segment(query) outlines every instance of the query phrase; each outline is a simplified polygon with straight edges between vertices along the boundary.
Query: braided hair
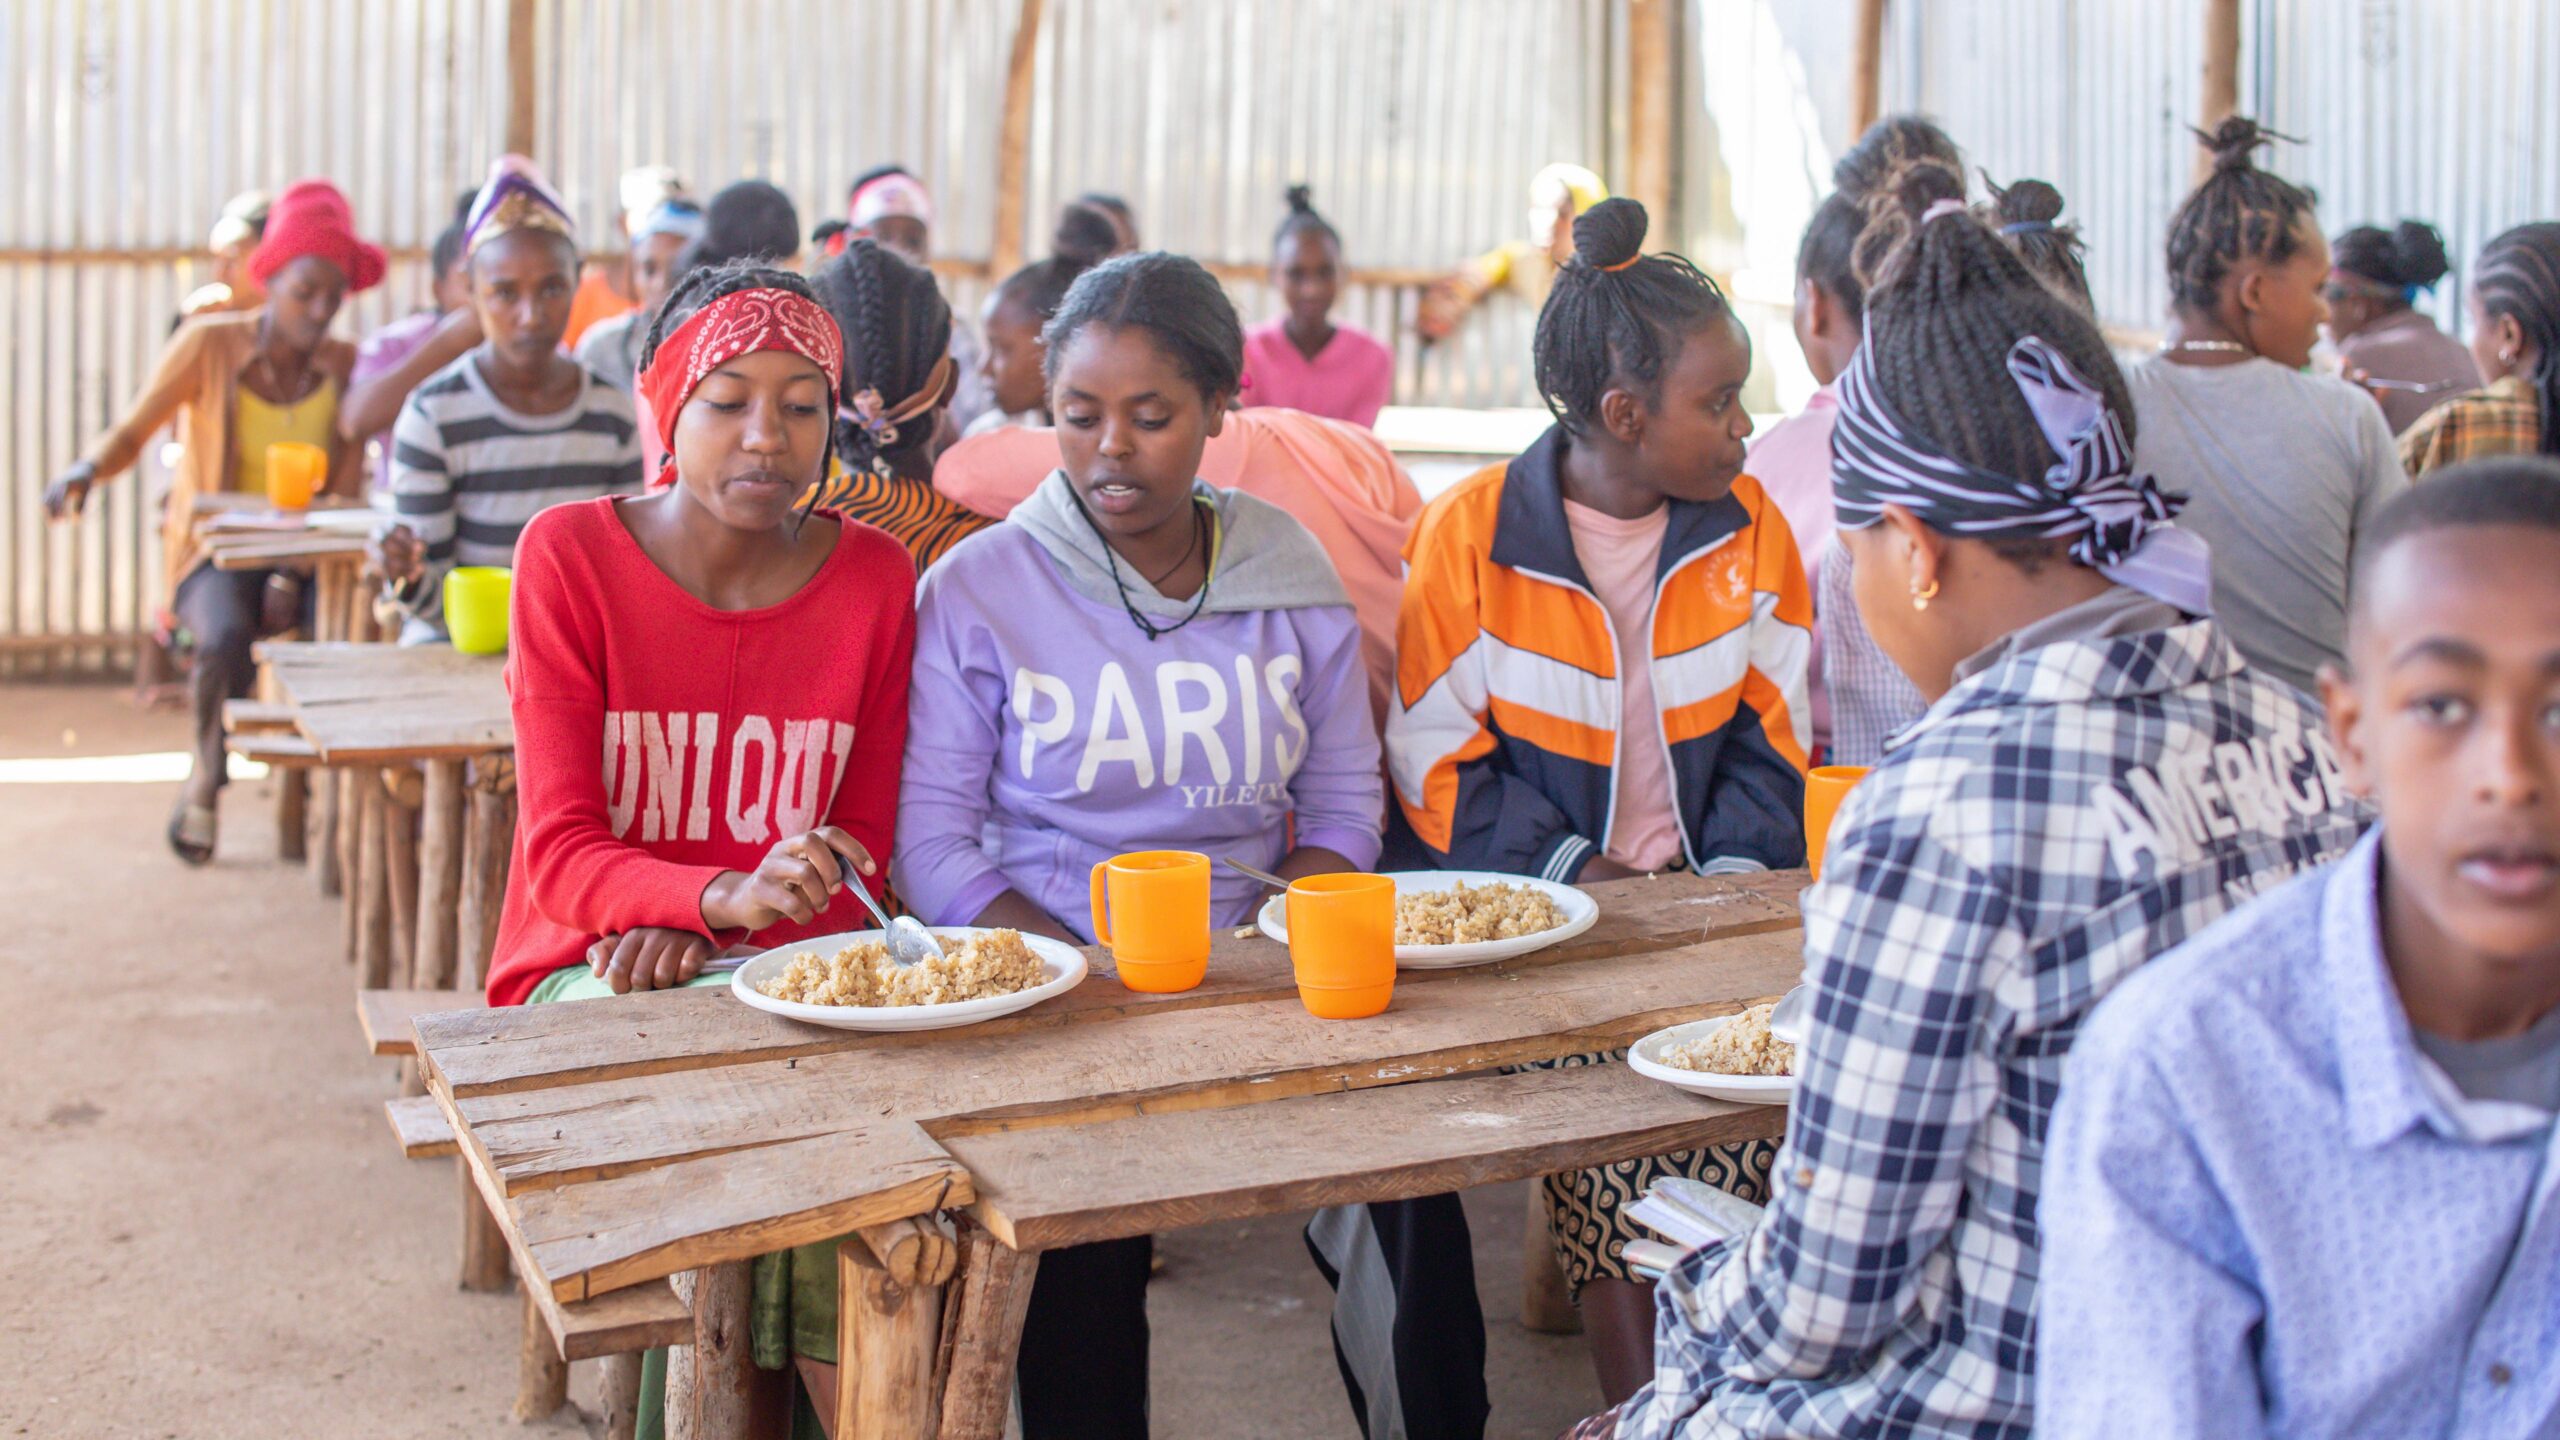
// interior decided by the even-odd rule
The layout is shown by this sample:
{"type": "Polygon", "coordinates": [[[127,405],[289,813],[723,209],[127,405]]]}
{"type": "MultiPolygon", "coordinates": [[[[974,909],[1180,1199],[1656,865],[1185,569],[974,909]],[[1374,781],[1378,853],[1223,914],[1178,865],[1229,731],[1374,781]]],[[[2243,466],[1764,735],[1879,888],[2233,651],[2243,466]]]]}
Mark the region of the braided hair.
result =
{"type": "Polygon", "coordinates": [[[1651,407],[1659,404],[1661,379],[1690,335],[1713,323],[1733,324],[1731,307],[1718,285],[1684,257],[1672,253],[1639,254],[1649,221],[1641,203],[1613,197],[1573,219],[1574,256],[1560,269],[1537,322],[1533,347],[1535,380],[1548,409],[1568,435],[1581,439],[1613,384],[1634,388],[1651,407]]]}
{"type": "Polygon", "coordinates": [[[1088,326],[1143,330],[1208,401],[1219,403],[1239,390],[1243,366],[1243,336],[1239,318],[1223,287],[1202,265],[1187,257],[1159,251],[1122,255],[1091,269],[1075,281],[1042,332],[1044,374],[1054,383],[1060,356],[1076,334],[1088,326]]]}
{"type": "Polygon", "coordinates": [[[2195,131],[2212,156],[2212,171],[2174,214],[2167,238],[2167,262],[2174,305],[2194,311],[2209,311],[2217,304],[2221,285],[2238,263],[2253,260],[2272,266],[2284,264],[2300,250],[2304,228],[2314,221],[2315,193],[2256,167],[2253,152],[2275,141],[2292,139],[2264,129],[2250,117],[2233,115],[2220,122],[2211,132],[2195,131]]]}
{"type": "Polygon", "coordinates": [[[2331,247],[2333,268],[2403,293],[2391,303],[2404,308],[2409,302],[2409,292],[2431,287],[2451,271],[2450,261],[2441,233],[2424,222],[2403,219],[2389,231],[2369,225],[2355,227],[2338,236],[2331,247]]]}
{"type": "MultiPolygon", "coordinates": [[[[951,312],[931,273],[866,237],[858,237],[810,277],[810,288],[841,330],[845,350],[844,389],[847,395],[873,389],[891,407],[922,389],[934,367],[949,350],[951,312]]],[[[834,451],[849,470],[885,473],[921,458],[935,431],[928,417],[921,416],[901,426],[885,445],[865,426],[839,412],[835,419],[834,451]]]]}
{"type": "Polygon", "coordinates": [[[2095,316],[2096,308],[2082,257],[2085,250],[2077,225],[2056,223],[2064,208],[2064,199],[2050,182],[2024,177],[2003,188],[1986,174],[1983,178],[1991,197],[1990,208],[2001,238],[2006,241],[2033,275],[2055,293],[2095,316]]]}
{"type": "Polygon", "coordinates": [[[1078,201],[1063,207],[1051,239],[1051,253],[1047,258],[1027,264],[1003,280],[995,292],[999,304],[1015,306],[1042,323],[1054,314],[1077,278],[1112,255],[1119,242],[1119,233],[1110,217],[1099,207],[1078,201]]]}
{"type": "MultiPolygon", "coordinates": [[[[1964,196],[1962,175],[1940,162],[1922,161],[1895,171],[1870,197],[1866,350],[1876,388],[1904,427],[1939,453],[1985,470],[2039,483],[2058,457],[2008,369],[2009,351],[2022,336],[2039,336],[2099,391],[2124,424],[2128,447],[2135,439],[2134,411],[2127,386],[2091,314],[2042,283],[2013,250],[1971,211],[1924,220],[1934,206],[1964,196]]],[[[2061,550],[2061,541],[2025,539],[1990,542],[2000,556],[2030,573],[2061,550]]]]}
{"type": "Polygon", "coordinates": [[[2513,319],[2537,354],[2530,379],[2537,392],[2540,427],[2540,454],[2560,454],[2560,222],[2537,222],[2518,226],[2496,236],[2484,247],[2474,269],[2473,288],[2485,316],[2513,319]]]}
{"type": "Polygon", "coordinates": [[[1341,242],[1339,234],[1330,222],[1312,206],[1311,187],[1303,183],[1288,186],[1284,195],[1287,210],[1272,238],[1275,251],[1302,232],[1320,235],[1340,250],[1341,242]]]}

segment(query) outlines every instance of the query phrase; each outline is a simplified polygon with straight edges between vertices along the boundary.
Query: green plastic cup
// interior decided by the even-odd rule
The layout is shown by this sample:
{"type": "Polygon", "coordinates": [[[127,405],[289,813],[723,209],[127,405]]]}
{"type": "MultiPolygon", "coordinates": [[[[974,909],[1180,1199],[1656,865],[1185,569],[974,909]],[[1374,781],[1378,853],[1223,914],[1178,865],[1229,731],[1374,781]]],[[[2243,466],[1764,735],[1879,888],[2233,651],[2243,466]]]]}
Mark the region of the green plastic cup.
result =
{"type": "Polygon", "coordinates": [[[507,650],[511,571],[503,567],[465,566],[451,570],[443,582],[443,607],[448,634],[455,651],[467,654],[498,654],[507,650]]]}

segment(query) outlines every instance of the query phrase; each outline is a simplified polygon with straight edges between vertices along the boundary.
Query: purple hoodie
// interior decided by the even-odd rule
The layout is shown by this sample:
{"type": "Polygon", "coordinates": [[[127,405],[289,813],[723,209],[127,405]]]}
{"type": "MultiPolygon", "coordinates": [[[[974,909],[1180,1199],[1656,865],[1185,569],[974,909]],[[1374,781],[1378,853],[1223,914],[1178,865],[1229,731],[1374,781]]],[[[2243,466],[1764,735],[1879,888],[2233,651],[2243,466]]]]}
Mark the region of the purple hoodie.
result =
{"type": "MultiPolygon", "coordinates": [[[[1151,642],[1124,610],[1095,537],[1060,475],[1055,475],[1005,523],[962,542],[926,574],[918,596],[918,633],[894,870],[898,892],[928,924],[966,924],[1007,887],[1024,894],[1082,938],[1092,939],[1088,881],[1092,865],[1129,850],[1188,849],[1271,867],[1295,844],[1330,848],[1365,869],[1378,855],[1384,801],[1380,749],[1366,695],[1355,616],[1320,546],[1282,510],[1236,492],[1198,487],[1218,517],[1218,561],[1199,617],[1151,642]]],[[[1248,921],[1263,888],[1224,866],[1213,866],[1213,924],[1248,921]]],[[[1120,573],[1152,623],[1163,626],[1191,608],[1165,600],[1123,566],[1120,573]]]]}

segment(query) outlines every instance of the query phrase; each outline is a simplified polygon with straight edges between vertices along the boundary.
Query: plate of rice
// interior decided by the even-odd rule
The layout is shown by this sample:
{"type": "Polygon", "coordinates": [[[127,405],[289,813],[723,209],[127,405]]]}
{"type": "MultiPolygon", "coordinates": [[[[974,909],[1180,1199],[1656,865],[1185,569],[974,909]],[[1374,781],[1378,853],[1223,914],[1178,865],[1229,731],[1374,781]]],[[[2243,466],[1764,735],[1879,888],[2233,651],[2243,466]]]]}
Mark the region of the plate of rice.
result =
{"type": "Polygon", "coordinates": [[[1792,1093],[1795,1047],[1774,1038],[1767,1024],[1775,1002],[1752,1006],[1739,1013],[1675,1025],[1649,1034],[1631,1045],[1627,1062],[1638,1073],[1673,1086],[1719,1099],[1741,1103],[1786,1104],[1792,1093]]]}
{"type": "MultiPolygon", "coordinates": [[[[1481,965],[1536,951],[1583,933],[1598,919],[1598,903],[1578,888],[1540,879],[1490,872],[1432,871],[1387,873],[1397,886],[1398,924],[1396,959],[1399,968],[1418,970],[1481,965]]],[[[1261,908],[1257,925],[1267,937],[1287,943],[1286,895],[1274,895],[1261,908]]]]}
{"type": "Polygon", "coordinates": [[[1008,929],[952,928],[933,931],[946,956],[901,969],[889,960],[884,934],[876,929],[821,937],[767,951],[742,963],[730,978],[734,995],[752,1007],[821,1026],[862,1031],[919,1031],[968,1025],[1020,1011],[1076,986],[1088,972],[1082,952],[1061,942],[1008,929]]]}

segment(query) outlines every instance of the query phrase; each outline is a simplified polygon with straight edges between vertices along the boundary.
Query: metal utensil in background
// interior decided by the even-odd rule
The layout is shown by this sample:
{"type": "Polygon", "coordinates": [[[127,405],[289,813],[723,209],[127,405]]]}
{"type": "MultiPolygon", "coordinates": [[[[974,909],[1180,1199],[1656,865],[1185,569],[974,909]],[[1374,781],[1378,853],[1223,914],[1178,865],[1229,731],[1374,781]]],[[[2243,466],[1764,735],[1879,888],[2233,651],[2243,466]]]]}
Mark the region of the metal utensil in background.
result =
{"type": "Polygon", "coordinates": [[[1809,1018],[1811,999],[1809,988],[1800,984],[1786,993],[1773,1009],[1768,1022],[1771,1035],[1780,1042],[1799,1046],[1803,1041],[1806,1022],[1809,1018]]]}
{"type": "Polygon", "coordinates": [[[1290,882],[1272,873],[1244,863],[1231,857],[1221,857],[1224,864],[1266,885],[1285,890],[1290,887],[1290,882]]]}

